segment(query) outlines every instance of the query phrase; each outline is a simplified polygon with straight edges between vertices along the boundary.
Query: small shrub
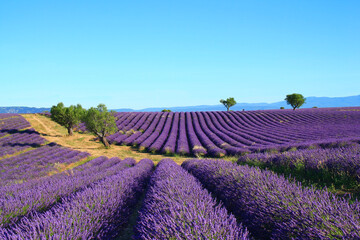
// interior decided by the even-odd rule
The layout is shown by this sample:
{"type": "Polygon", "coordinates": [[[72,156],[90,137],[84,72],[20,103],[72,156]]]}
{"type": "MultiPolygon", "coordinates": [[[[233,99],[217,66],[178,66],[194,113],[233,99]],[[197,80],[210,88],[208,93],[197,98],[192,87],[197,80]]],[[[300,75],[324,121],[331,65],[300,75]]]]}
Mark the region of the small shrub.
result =
{"type": "Polygon", "coordinates": [[[266,148],[264,152],[266,153],[273,154],[278,153],[278,150],[273,148],[268,148],[267,150],[266,148]]]}
{"type": "Polygon", "coordinates": [[[127,131],[124,133],[128,136],[130,136],[136,132],[134,129],[131,129],[127,131]]]}
{"type": "Polygon", "coordinates": [[[165,148],[163,152],[164,155],[169,156],[174,156],[175,154],[171,149],[167,148],[165,148]]]}
{"type": "Polygon", "coordinates": [[[296,147],[292,147],[287,151],[292,152],[298,151],[297,150],[297,148],[296,147]]]}
{"type": "Polygon", "coordinates": [[[284,107],[280,107],[280,109],[286,109],[284,107]]]}

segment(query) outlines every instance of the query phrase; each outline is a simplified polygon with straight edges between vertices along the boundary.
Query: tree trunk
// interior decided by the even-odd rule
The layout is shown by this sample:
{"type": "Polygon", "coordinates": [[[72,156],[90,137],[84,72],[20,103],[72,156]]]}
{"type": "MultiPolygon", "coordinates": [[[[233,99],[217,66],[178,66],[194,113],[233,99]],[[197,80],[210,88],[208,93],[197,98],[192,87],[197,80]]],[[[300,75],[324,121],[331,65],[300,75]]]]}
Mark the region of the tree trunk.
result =
{"type": "Polygon", "coordinates": [[[73,129],[70,127],[68,127],[68,135],[71,136],[73,135],[73,129]]]}
{"type": "Polygon", "coordinates": [[[227,111],[229,111],[229,107],[227,107],[227,111]]]}
{"type": "Polygon", "coordinates": [[[106,148],[110,148],[110,145],[106,138],[107,137],[100,137],[100,141],[103,143],[106,148]]]}
{"type": "Polygon", "coordinates": [[[297,107],[293,107],[294,112],[296,108],[297,107]]]}

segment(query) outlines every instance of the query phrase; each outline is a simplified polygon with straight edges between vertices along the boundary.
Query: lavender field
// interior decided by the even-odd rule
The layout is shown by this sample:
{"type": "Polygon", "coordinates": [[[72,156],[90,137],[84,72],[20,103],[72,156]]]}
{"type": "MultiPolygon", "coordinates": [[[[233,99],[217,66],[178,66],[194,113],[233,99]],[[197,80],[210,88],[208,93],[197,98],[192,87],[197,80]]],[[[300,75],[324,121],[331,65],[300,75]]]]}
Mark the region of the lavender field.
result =
{"type": "MultiPolygon", "coordinates": [[[[211,112],[161,112],[144,112],[116,113],[118,132],[107,138],[115,144],[135,146],[141,150],[166,154],[175,154],[199,156],[221,157],[227,155],[239,155],[250,152],[279,151],[284,151],[294,148],[330,147],[360,140],[360,108],[331,108],[327,109],[304,109],[295,111],[289,110],[211,112]]],[[[83,124],[79,129],[86,130],[83,124]]]]}
{"type": "Polygon", "coordinates": [[[181,166],[165,156],[156,166],[151,159],[144,159],[137,162],[130,158],[91,157],[88,153],[78,151],[48,142],[21,116],[16,114],[0,114],[0,208],[0,239],[360,239],[360,202],[356,193],[360,188],[360,108],[340,108],[336,109],[308,109],[293,111],[284,110],[241,112],[116,113],[119,132],[107,138],[115,144],[133,145],[140,149],[160,153],[176,153],[201,157],[185,160],[181,166]],[[218,159],[203,159],[202,156],[220,157],[237,154],[237,163],[218,159]],[[77,164],[72,168],[65,167],[77,164]]]}

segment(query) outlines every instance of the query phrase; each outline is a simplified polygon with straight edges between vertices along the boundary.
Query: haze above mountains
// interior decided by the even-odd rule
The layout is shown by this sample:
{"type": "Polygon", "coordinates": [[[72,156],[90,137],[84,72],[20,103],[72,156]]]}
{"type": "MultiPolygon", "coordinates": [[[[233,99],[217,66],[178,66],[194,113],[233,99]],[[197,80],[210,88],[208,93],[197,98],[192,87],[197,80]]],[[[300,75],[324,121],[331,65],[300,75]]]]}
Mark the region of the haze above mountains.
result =
{"type": "MultiPolygon", "coordinates": [[[[341,97],[306,97],[306,103],[300,108],[311,108],[315,106],[320,108],[333,107],[345,107],[360,106],[360,95],[355,96],[341,97]]],[[[175,112],[178,111],[224,111],[225,109],[223,105],[219,104],[217,105],[202,105],[194,106],[172,107],[163,107],[147,108],[139,110],[136,110],[128,108],[111,109],[118,112],[139,112],[144,111],[151,112],[160,111],[164,109],[169,109],[175,112]]],[[[230,109],[236,111],[247,110],[256,110],[279,109],[280,107],[284,107],[288,109],[292,108],[284,101],[278,101],[280,102],[268,103],[238,103],[230,109]]],[[[0,107],[0,113],[37,113],[50,110],[50,108],[40,108],[17,106],[12,106],[8,107],[0,107]]]]}

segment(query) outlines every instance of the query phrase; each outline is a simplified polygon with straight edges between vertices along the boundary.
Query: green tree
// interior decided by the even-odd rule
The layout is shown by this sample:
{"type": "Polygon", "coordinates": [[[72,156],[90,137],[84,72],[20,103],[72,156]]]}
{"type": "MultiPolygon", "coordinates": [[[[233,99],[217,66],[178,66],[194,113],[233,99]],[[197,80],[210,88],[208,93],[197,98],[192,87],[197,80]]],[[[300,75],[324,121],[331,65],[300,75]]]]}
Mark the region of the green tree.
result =
{"type": "Polygon", "coordinates": [[[230,97],[225,100],[221,99],[220,102],[221,103],[227,108],[227,111],[229,111],[230,107],[234,106],[236,103],[237,105],[237,103],[233,97],[230,97]]]}
{"type": "Polygon", "coordinates": [[[306,98],[303,97],[303,95],[295,93],[287,95],[285,99],[288,105],[291,105],[293,108],[293,110],[300,107],[305,103],[306,99],[306,98]]]}
{"type": "Polygon", "coordinates": [[[113,115],[114,111],[108,112],[107,107],[103,104],[99,104],[96,109],[93,107],[88,110],[85,115],[84,120],[87,130],[92,133],[99,138],[106,148],[110,148],[110,145],[106,138],[108,136],[115,133],[118,129],[116,125],[115,118],[113,115]]]}
{"type": "Polygon", "coordinates": [[[80,123],[81,120],[84,115],[85,111],[80,104],[75,105],[77,106],[72,105],[69,107],[65,107],[63,103],[61,102],[56,105],[57,106],[52,106],[51,110],[50,111],[52,120],[67,128],[69,136],[73,135],[73,127],[80,123]]]}

